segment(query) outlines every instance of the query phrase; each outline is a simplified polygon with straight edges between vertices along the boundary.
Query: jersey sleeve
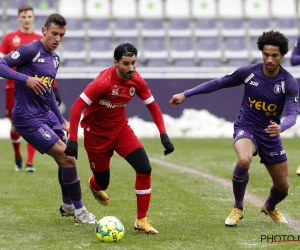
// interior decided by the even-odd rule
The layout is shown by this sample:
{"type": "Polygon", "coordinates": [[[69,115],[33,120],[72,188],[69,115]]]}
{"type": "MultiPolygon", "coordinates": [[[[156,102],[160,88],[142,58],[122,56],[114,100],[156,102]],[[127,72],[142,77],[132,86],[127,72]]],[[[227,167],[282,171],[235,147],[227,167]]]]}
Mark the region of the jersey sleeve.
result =
{"type": "Polygon", "coordinates": [[[3,38],[0,48],[0,58],[4,57],[6,55],[10,52],[9,49],[9,39],[7,35],[3,38]]]}
{"type": "Polygon", "coordinates": [[[9,67],[13,67],[22,65],[26,64],[33,59],[36,55],[36,51],[32,45],[33,44],[28,44],[31,46],[26,45],[22,46],[3,57],[9,67]]]}
{"type": "Polygon", "coordinates": [[[293,50],[290,60],[291,65],[294,66],[299,65],[300,63],[300,37],[299,35],[298,39],[295,44],[293,50]]]}

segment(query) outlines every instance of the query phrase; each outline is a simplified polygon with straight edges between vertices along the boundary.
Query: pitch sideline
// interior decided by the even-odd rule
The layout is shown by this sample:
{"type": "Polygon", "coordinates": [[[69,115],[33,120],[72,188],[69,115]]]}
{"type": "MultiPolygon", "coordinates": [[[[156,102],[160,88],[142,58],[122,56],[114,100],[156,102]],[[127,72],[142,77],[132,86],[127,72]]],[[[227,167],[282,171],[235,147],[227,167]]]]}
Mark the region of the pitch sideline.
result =
{"type": "MultiPolygon", "coordinates": [[[[182,171],[192,174],[197,175],[218,183],[232,190],[232,185],[231,181],[206,173],[190,168],[183,166],[178,165],[158,159],[149,157],[150,162],[156,163],[165,167],[182,171]]],[[[263,202],[264,201],[255,196],[250,193],[246,190],[245,197],[245,199],[249,201],[251,203],[260,208],[260,207],[263,202]]],[[[288,222],[288,225],[297,231],[300,232],[300,221],[295,220],[293,219],[289,216],[285,214],[284,215],[288,222]]]]}

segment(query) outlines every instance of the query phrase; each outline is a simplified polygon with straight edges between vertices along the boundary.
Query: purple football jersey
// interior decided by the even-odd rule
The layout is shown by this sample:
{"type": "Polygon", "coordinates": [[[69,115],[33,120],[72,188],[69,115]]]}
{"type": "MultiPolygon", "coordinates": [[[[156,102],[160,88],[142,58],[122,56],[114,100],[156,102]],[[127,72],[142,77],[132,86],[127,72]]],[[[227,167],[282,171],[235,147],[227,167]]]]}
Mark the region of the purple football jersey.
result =
{"type": "Polygon", "coordinates": [[[299,88],[296,79],[287,71],[281,66],[279,73],[274,77],[267,77],[263,71],[264,63],[259,63],[239,68],[233,72],[223,77],[199,85],[192,89],[184,91],[184,95],[187,97],[197,94],[209,93],[222,88],[227,88],[244,84],[245,88],[242,103],[240,109],[240,113],[235,122],[236,125],[248,127],[257,132],[265,134],[265,130],[270,123],[270,119],[280,125],[280,120],[284,107],[288,118],[281,125],[283,131],[295,124],[298,111],[299,88]]]}

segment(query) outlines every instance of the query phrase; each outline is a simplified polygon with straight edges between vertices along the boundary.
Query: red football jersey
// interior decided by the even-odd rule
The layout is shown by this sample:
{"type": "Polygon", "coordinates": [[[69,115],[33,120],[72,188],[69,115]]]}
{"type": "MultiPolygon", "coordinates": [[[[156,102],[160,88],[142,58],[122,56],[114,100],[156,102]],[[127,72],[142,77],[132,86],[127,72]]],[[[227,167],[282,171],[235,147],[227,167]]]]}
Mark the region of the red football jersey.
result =
{"type": "Polygon", "coordinates": [[[107,136],[117,134],[123,126],[127,123],[125,105],[132,99],[135,94],[147,105],[154,101],[154,99],[148,88],[147,84],[136,70],[132,79],[122,80],[117,76],[116,67],[114,66],[101,72],[86,88],[80,96],[86,103],[90,104],[87,108],[81,122],[81,126],[92,133],[103,136],[107,136]]]}
{"type": "MultiPolygon", "coordinates": [[[[19,30],[15,31],[9,32],[3,39],[0,47],[0,51],[1,57],[8,54],[18,48],[19,46],[27,44],[35,40],[40,40],[43,36],[34,32],[27,34],[28,33],[23,33],[19,30]]],[[[14,80],[6,80],[6,87],[4,88],[14,88],[14,80]]]]}

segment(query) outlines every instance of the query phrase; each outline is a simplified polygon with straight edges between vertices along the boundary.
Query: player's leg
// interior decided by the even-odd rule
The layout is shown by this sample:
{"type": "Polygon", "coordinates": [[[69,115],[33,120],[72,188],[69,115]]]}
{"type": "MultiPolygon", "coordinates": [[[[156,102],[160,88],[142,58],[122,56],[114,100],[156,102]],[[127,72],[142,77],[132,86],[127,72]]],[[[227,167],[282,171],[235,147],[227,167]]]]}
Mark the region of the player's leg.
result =
{"type": "Polygon", "coordinates": [[[236,152],[237,156],[237,162],[234,170],[232,179],[233,191],[234,196],[235,200],[234,207],[232,211],[225,221],[225,225],[230,226],[236,226],[239,220],[243,218],[244,214],[244,210],[243,203],[247,184],[249,179],[249,175],[248,170],[249,170],[253,155],[256,153],[256,149],[257,147],[253,137],[250,132],[243,130],[236,130],[235,133],[234,148],[236,152]]]}
{"type": "Polygon", "coordinates": [[[273,184],[270,189],[270,193],[266,201],[262,204],[261,211],[272,218],[274,222],[279,223],[288,223],[284,217],[281,213],[276,207],[277,203],[278,204],[286,198],[288,194],[289,183],[288,180],[288,167],[287,158],[284,149],[283,149],[281,140],[278,138],[277,143],[276,141],[272,143],[272,147],[271,150],[266,142],[265,150],[260,153],[261,157],[261,163],[264,163],[273,181],[273,184]],[[267,156],[270,154],[266,154],[263,152],[272,152],[272,156],[267,156]]]}
{"type": "Polygon", "coordinates": [[[109,203],[109,198],[105,191],[108,188],[110,179],[110,158],[112,157],[114,150],[113,146],[113,142],[114,138],[97,136],[86,131],[84,133],[84,144],[90,164],[90,168],[94,175],[89,178],[89,186],[92,193],[95,199],[102,205],[107,206],[109,203]]]}
{"type": "Polygon", "coordinates": [[[151,173],[152,169],[147,155],[142,145],[130,127],[126,126],[118,136],[116,145],[115,149],[117,153],[121,155],[134,169],[136,173],[135,191],[137,200],[137,218],[133,228],[145,231],[146,233],[157,234],[158,232],[151,224],[149,219],[147,217],[147,213],[149,208],[151,196],[151,173]]]}
{"type": "Polygon", "coordinates": [[[28,172],[35,172],[35,168],[33,166],[33,160],[35,152],[36,151],[34,147],[32,147],[28,142],[27,144],[27,153],[26,168],[25,167],[27,173],[28,172]]]}
{"type": "MultiPolygon", "coordinates": [[[[22,171],[22,157],[20,149],[21,138],[22,139],[20,135],[16,130],[14,126],[11,121],[11,124],[10,137],[14,151],[15,163],[15,170],[18,171],[22,171]]],[[[14,104],[14,88],[8,88],[10,89],[6,89],[6,109],[5,113],[6,117],[12,120],[12,111],[14,104]]]]}

